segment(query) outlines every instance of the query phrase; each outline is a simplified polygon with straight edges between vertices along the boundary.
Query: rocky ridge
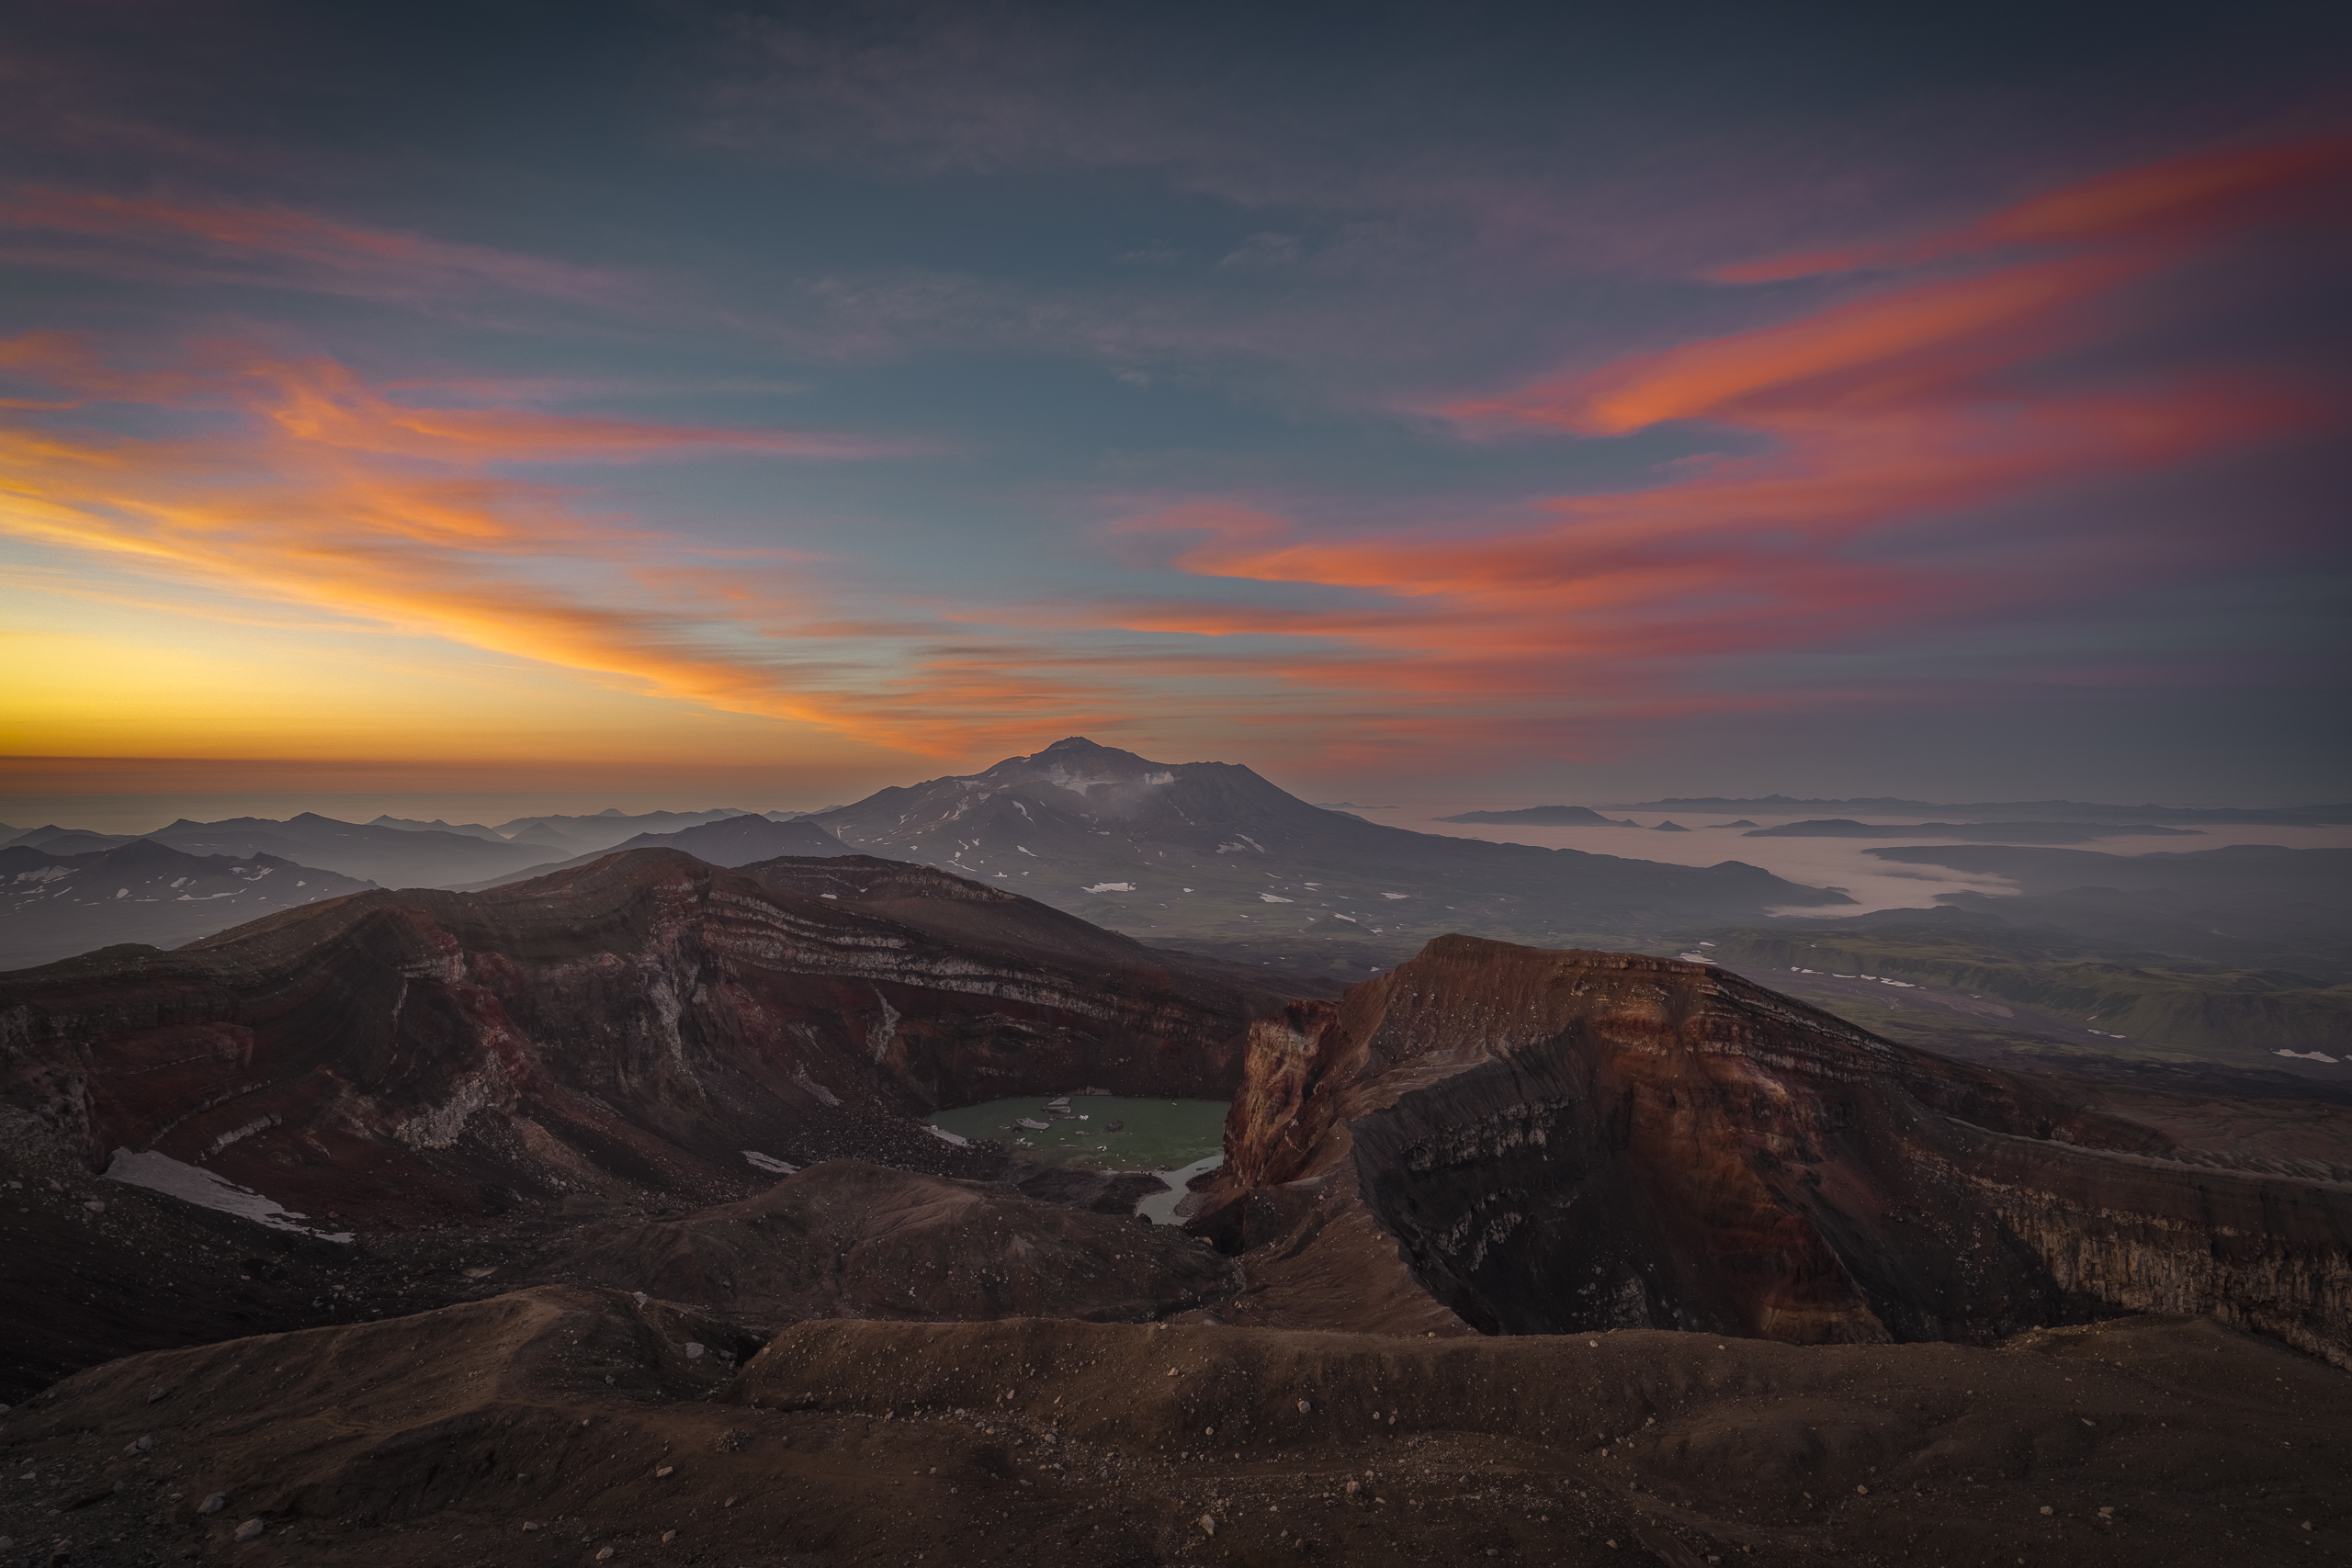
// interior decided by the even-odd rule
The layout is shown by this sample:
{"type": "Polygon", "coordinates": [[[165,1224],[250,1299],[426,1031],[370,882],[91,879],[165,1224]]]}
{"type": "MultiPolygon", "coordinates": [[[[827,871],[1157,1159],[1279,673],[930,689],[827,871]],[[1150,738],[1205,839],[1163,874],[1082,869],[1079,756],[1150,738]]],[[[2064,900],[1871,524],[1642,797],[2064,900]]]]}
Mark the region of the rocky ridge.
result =
{"type": "Polygon", "coordinates": [[[1987,1344],[2030,1327],[2128,1311],[2212,1314],[2352,1365],[2352,1190],[2332,1182],[2242,1175],[2168,1162],[2164,1134],[2074,1102],[2052,1087],[1908,1050],[1705,964],[1619,953],[1543,951],[1453,936],[1335,1003],[1304,1003],[1254,1027],[1220,1171],[1194,1228],[1240,1255],[1251,1287],[1226,1314],[1230,1321],[1349,1327],[1418,1321],[1428,1330],[1546,1334],[1647,1325],[1812,1343],[1939,1339],[1987,1344]]]}
{"type": "Polygon", "coordinates": [[[1107,1082],[1131,1093],[1227,1098],[1251,1018],[1280,1004],[1250,974],[1136,943],[1028,900],[932,869],[852,856],[717,868],[673,851],[649,849],[488,894],[371,891],[287,911],[171,953],[123,947],[0,977],[0,1177],[24,1197],[0,1218],[0,1245],[38,1249],[41,1266],[0,1271],[0,1314],[19,1327],[0,1377],[15,1387],[129,1349],[327,1319],[368,1303],[397,1308],[449,1299],[451,1252],[489,1276],[551,1235],[607,1213],[663,1222],[751,1197],[796,1168],[846,1156],[933,1175],[990,1179],[1009,1174],[1004,1150],[938,1138],[921,1121],[933,1107],[1107,1082]],[[179,1200],[101,1179],[111,1169],[213,1204],[175,1228],[179,1200]],[[177,1308],[153,1293],[158,1277],[182,1293],[177,1308]]]}
{"type": "Polygon", "coordinates": [[[170,953],[121,948],[0,978],[0,1097],[38,1119],[93,1172],[119,1149],[156,1150],[302,1209],[393,1223],[512,1207],[526,1199],[645,1189],[735,1198],[780,1164],[888,1149],[895,1162],[946,1173],[990,1162],[929,1135],[915,1118],[936,1105],[1110,1080],[1138,1093],[1225,1096],[1252,1011],[1274,1004],[1210,964],[1147,949],[1016,897],[932,870],[853,857],[718,869],[675,852],[639,851],[492,893],[368,892],[267,918],[170,953]]]}

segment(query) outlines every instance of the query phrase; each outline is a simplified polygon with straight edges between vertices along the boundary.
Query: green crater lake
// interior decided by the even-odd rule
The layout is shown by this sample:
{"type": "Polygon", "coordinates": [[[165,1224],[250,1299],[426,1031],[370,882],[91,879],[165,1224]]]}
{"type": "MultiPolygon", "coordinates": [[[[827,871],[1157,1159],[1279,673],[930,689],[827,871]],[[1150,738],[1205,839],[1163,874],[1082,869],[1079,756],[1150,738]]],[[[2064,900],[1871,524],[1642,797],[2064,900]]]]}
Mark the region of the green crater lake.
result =
{"type": "Polygon", "coordinates": [[[1222,1101],[1070,1095],[1070,1114],[1049,1114],[1045,1108],[1055,1096],[1040,1095],[997,1100],[933,1113],[930,1123],[970,1140],[997,1139],[1022,1157],[1041,1165],[1070,1165],[1112,1171],[1164,1171],[1186,1168],[1220,1153],[1228,1104],[1222,1101]],[[1044,1132],[1018,1126],[1019,1119],[1048,1124],[1044,1132]]]}

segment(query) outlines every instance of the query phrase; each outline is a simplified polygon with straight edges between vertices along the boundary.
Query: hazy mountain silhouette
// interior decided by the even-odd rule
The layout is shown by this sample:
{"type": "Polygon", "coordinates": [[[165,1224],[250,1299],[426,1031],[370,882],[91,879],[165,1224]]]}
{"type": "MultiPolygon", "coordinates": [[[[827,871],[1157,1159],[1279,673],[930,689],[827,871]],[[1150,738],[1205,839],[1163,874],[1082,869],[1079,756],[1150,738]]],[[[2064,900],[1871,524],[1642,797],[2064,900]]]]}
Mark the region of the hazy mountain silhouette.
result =
{"type": "Polygon", "coordinates": [[[814,818],[853,849],[940,865],[1019,891],[1157,943],[1352,973],[1403,958],[1431,937],[1453,930],[1533,942],[1623,945],[1690,919],[1748,919],[1773,907],[1834,907],[1850,902],[1839,893],[1796,885],[1737,861],[1696,867],[1408,831],[1306,803],[1245,767],[1222,762],[1163,763],[1075,737],[977,773],[888,790],[814,818]]]}
{"type": "Polygon", "coordinates": [[[367,889],[374,884],[266,855],[241,858],[194,855],[153,840],[136,840],[112,849],[70,855],[22,845],[0,849],[0,970],[41,964],[112,944],[134,942],[174,947],[275,911],[367,889]]]}

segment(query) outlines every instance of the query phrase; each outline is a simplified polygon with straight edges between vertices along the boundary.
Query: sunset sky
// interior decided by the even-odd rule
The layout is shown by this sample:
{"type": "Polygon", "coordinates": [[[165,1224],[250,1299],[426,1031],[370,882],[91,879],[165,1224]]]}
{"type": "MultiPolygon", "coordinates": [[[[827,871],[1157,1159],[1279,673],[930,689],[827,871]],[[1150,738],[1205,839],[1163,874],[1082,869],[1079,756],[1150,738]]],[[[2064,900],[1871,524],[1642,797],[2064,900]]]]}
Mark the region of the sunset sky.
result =
{"type": "Polygon", "coordinates": [[[2352,797],[2346,592],[2352,517],[2352,12],[2324,5],[1897,6],[270,5],[34,0],[0,17],[0,795],[286,787],[653,791],[686,804],[817,805],[1085,736],[1164,759],[1244,761],[1301,792],[1469,787],[1500,804],[1773,792],[2284,804],[2352,797]]]}

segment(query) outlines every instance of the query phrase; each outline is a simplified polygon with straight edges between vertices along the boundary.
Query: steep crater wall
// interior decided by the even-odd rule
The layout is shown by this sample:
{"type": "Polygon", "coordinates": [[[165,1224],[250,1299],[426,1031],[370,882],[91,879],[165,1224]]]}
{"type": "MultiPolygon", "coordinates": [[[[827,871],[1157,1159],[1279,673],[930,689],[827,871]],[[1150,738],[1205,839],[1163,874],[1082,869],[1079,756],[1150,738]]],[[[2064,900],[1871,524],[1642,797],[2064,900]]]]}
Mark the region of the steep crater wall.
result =
{"type": "Polygon", "coordinates": [[[994,1175],[1002,1159],[928,1136],[919,1119],[936,1106],[1099,1083],[1125,1093],[1224,1098],[1237,1080],[1250,1016],[1275,1003],[1208,965],[1145,947],[1031,902],[934,872],[855,856],[720,870],[673,851],[641,850],[487,893],[372,892],[272,917],[169,953],[127,947],[0,977],[0,1097],[90,1171],[105,1170],[114,1150],[159,1151],[305,1212],[407,1223],[487,1215],[573,1193],[650,1190],[721,1202],[773,1180],[776,1166],[851,1155],[945,1174],[994,1175]]]}
{"type": "Polygon", "coordinates": [[[2340,1361],[2352,1356],[2352,1192],[2335,1184],[2213,1171],[2165,1159],[2163,1135],[2109,1117],[2053,1087],[1908,1051],[1708,966],[1625,954],[1549,952],[1452,937],[1334,1004],[1300,1004],[1256,1025],[1227,1135],[1228,1165],[1195,1227],[1242,1256],[1261,1301],[1316,1273],[1317,1239],[1351,1208],[1386,1235],[1419,1287],[1475,1329],[1504,1334],[1665,1326],[1809,1343],[1891,1339],[1990,1342],[2026,1328],[2132,1311],[2210,1312],[2340,1361]]]}

